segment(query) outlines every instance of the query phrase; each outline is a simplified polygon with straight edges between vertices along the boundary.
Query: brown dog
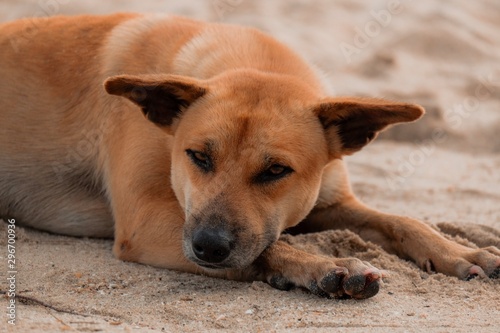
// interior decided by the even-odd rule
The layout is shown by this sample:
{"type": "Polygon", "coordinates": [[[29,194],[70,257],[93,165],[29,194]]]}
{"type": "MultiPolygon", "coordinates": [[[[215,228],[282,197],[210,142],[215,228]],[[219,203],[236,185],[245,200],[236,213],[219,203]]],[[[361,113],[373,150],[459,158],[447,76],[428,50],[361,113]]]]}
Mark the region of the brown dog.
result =
{"type": "Polygon", "coordinates": [[[472,276],[499,275],[500,252],[497,248],[473,249],[451,242],[422,222],[405,217],[384,214],[364,206],[352,195],[342,157],[359,150],[390,124],[417,120],[424,112],[420,106],[369,99],[327,97],[311,67],[286,47],[254,29],[217,24],[208,24],[177,17],[121,14],[109,16],[81,16],[17,21],[0,26],[0,214],[41,230],[70,235],[114,238],[114,253],[121,259],[190,272],[243,280],[263,279],[279,289],[302,286],[319,295],[336,295],[366,298],[377,294],[381,271],[356,259],[331,259],[303,253],[277,239],[284,230],[295,227],[294,232],[346,228],[400,256],[414,260],[420,267],[467,279],[472,276]]]}

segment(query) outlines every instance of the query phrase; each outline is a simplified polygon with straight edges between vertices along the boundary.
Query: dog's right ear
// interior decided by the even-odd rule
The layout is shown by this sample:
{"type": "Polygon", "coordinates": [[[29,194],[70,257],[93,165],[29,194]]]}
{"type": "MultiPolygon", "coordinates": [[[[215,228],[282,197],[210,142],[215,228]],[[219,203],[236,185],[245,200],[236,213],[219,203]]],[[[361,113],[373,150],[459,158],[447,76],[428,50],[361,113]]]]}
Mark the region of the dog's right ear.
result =
{"type": "Polygon", "coordinates": [[[330,158],[339,158],[344,155],[350,155],[361,149],[378,135],[378,133],[393,124],[405,122],[411,122],[420,118],[425,112],[421,106],[414,104],[400,103],[377,99],[373,99],[349,97],[350,98],[327,98],[313,108],[313,112],[317,115],[324,129],[328,144],[329,154],[330,158]]]}
{"type": "Polygon", "coordinates": [[[145,116],[151,121],[161,127],[169,127],[178,116],[191,104],[207,92],[207,87],[200,81],[192,78],[176,75],[121,75],[108,78],[104,83],[105,90],[110,94],[125,97],[140,106],[145,116]]]}

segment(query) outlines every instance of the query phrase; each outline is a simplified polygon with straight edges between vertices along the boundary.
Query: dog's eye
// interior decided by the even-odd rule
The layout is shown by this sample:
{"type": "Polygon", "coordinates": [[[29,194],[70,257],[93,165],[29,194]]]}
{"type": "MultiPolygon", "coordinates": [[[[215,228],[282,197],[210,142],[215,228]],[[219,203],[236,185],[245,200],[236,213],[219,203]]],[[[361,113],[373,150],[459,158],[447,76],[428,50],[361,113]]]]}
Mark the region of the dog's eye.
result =
{"type": "Polygon", "coordinates": [[[267,170],[270,174],[274,175],[278,175],[282,174],[285,170],[285,167],[281,165],[275,164],[277,165],[273,165],[267,170]]]}
{"type": "Polygon", "coordinates": [[[259,174],[255,177],[255,182],[260,183],[266,183],[278,180],[284,177],[293,172],[293,169],[289,167],[278,164],[273,164],[267,169],[259,174]]]}
{"type": "Polygon", "coordinates": [[[204,171],[208,172],[213,170],[213,164],[211,158],[206,154],[202,152],[189,149],[188,150],[187,148],[186,153],[193,163],[203,170],[204,171]]]}

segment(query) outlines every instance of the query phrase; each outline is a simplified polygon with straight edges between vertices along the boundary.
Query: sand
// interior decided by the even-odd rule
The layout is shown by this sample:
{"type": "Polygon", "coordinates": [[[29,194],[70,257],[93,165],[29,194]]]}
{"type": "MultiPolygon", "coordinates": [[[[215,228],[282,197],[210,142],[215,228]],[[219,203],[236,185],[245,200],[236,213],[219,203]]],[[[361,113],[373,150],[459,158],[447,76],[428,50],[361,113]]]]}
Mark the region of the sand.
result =
{"type": "MultiPolygon", "coordinates": [[[[46,14],[107,13],[117,11],[170,12],[208,20],[257,26],[286,42],[317,66],[335,94],[393,98],[423,104],[428,112],[424,119],[412,125],[395,127],[361,152],[347,159],[355,192],[367,203],[384,211],[412,216],[432,224],[461,243],[471,246],[500,246],[500,144],[497,133],[500,129],[500,3],[493,1],[400,1],[400,8],[390,7],[391,1],[268,1],[230,0],[165,2],[153,1],[82,1],[70,4],[67,0],[13,0],[0,2],[0,21],[46,14]]],[[[0,332],[55,332],[59,331],[108,332],[202,332],[206,331],[295,332],[349,331],[354,332],[498,332],[500,325],[500,281],[475,280],[466,282],[439,274],[429,274],[346,231],[335,231],[284,238],[296,247],[324,255],[361,258],[389,272],[378,295],[365,301],[322,299],[298,288],[285,293],[260,282],[240,283],[175,272],[117,260],[111,253],[112,241],[58,236],[27,229],[16,228],[17,293],[25,298],[18,299],[16,326],[7,325],[6,298],[0,298],[0,332]]],[[[6,290],[7,224],[0,221],[0,290],[6,290]]]]}

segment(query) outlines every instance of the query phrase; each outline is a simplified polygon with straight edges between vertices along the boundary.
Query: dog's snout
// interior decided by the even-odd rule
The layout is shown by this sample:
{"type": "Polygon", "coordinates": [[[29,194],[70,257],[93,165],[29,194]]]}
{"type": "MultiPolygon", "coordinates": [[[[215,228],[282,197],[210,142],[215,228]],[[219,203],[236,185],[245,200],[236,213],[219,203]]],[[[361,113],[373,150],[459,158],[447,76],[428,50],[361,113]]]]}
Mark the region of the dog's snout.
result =
{"type": "Polygon", "coordinates": [[[197,258],[208,263],[219,263],[228,257],[231,251],[231,237],[224,230],[218,229],[201,229],[194,232],[192,239],[192,249],[197,258]]]}

